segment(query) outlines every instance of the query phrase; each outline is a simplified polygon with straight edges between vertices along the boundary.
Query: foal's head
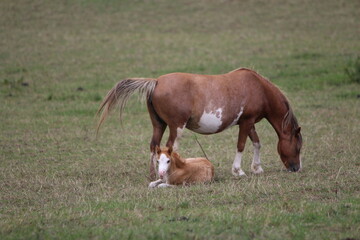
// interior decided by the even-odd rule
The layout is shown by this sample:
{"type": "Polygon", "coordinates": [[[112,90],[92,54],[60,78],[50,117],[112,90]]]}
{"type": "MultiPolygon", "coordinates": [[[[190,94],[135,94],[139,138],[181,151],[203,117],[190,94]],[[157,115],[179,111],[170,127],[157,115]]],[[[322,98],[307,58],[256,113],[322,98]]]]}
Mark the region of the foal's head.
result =
{"type": "Polygon", "coordinates": [[[171,169],[171,171],[175,171],[177,169],[182,168],[186,165],[184,161],[177,152],[173,151],[173,147],[158,148],[160,147],[156,146],[157,158],[158,168],[158,172],[159,176],[161,179],[165,177],[169,172],[171,169]]]}
{"type": "Polygon", "coordinates": [[[160,178],[162,179],[165,177],[169,170],[171,165],[171,155],[173,150],[172,147],[166,148],[162,148],[162,149],[157,146],[156,147],[157,157],[158,169],[158,173],[160,178]]]}

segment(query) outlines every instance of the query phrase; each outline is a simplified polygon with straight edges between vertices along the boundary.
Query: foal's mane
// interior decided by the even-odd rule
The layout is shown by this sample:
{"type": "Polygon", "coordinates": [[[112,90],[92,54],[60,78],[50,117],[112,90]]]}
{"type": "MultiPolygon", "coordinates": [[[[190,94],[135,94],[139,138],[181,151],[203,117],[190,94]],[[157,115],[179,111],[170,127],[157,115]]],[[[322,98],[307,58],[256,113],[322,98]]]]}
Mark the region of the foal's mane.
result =
{"type": "Polygon", "coordinates": [[[185,163],[183,159],[181,157],[177,152],[173,151],[171,154],[171,160],[177,167],[181,168],[185,163]]]}

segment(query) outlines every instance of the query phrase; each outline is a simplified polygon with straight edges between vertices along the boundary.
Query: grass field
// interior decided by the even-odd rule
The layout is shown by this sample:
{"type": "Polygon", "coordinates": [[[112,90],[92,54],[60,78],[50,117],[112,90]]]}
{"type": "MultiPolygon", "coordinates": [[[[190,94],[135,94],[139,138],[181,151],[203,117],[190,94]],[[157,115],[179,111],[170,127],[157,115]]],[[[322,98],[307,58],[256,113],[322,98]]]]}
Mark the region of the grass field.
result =
{"type": "MultiPolygon", "coordinates": [[[[299,1],[251,0],[237,1],[223,0],[171,1],[89,0],[35,1],[1,0],[0,6],[0,239],[345,239],[360,239],[360,85],[349,81],[344,70],[360,53],[360,2],[356,0],[299,1]],[[252,147],[248,140],[243,163],[247,177],[237,179],[231,176],[231,166],[235,154],[238,129],[234,127],[220,134],[197,137],[215,167],[216,180],[213,184],[169,189],[148,190],[149,144],[152,130],[145,104],[133,96],[126,109],[121,127],[116,111],[103,126],[97,140],[95,136],[95,114],[102,98],[115,83],[126,77],[156,77],[163,74],[176,71],[209,74],[225,73],[240,67],[252,68],[268,78],[286,92],[302,128],[304,142],[303,153],[303,172],[289,173],[285,171],[276,150],[277,136],[266,120],[258,124],[257,128],[262,144],[262,163],[265,173],[259,176],[250,174],[252,147]]],[[[182,140],[180,152],[184,157],[203,156],[192,132],[186,131],[182,140]]]]}

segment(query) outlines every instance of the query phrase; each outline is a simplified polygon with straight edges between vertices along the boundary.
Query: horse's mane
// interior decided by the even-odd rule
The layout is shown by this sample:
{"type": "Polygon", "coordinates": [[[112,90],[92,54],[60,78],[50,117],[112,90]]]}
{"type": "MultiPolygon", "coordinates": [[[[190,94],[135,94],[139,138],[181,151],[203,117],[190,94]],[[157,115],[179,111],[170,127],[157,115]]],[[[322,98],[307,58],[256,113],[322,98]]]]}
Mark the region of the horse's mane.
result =
{"type": "Polygon", "coordinates": [[[259,78],[266,82],[274,88],[278,90],[280,94],[283,99],[282,100],[288,110],[284,116],[283,120],[282,121],[282,131],[283,131],[289,126],[291,126],[291,139],[295,136],[299,135],[298,136],[298,143],[300,147],[302,143],[302,139],[300,134],[296,134],[298,133],[299,125],[297,120],[293,112],[288,100],[284,91],[282,90],[277,86],[271,83],[271,81],[252,69],[244,68],[239,68],[229,72],[236,72],[234,71],[244,70],[252,72],[254,74],[259,78]]]}
{"type": "Polygon", "coordinates": [[[301,134],[297,134],[299,133],[299,125],[297,120],[286,98],[284,102],[288,109],[287,113],[285,115],[282,122],[282,131],[289,126],[291,127],[290,131],[291,135],[291,140],[293,137],[297,137],[298,139],[298,147],[300,150],[302,143],[302,139],[301,134]]]}
{"type": "Polygon", "coordinates": [[[286,106],[286,107],[288,110],[286,114],[284,116],[282,123],[282,131],[290,125],[291,127],[291,136],[293,137],[296,133],[299,127],[298,122],[294,114],[284,91],[277,86],[271,83],[271,81],[257,72],[251,69],[245,68],[239,68],[232,71],[232,72],[240,70],[245,70],[249,71],[253,73],[259,78],[265,81],[280,92],[281,97],[283,98],[282,100],[286,106]]]}
{"type": "Polygon", "coordinates": [[[299,126],[298,123],[298,122],[288,102],[289,101],[286,101],[284,102],[288,109],[288,110],[283,119],[282,124],[282,129],[284,132],[284,129],[288,127],[290,124],[291,128],[291,132],[293,136],[294,135],[299,126]]]}

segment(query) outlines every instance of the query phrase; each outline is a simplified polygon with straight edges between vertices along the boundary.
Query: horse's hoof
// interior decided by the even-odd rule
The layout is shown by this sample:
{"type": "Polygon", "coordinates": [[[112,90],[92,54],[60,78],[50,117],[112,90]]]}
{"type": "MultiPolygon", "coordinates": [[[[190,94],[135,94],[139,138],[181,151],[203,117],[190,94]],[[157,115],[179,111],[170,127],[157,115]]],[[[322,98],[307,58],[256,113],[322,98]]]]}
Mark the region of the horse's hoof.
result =
{"type": "Polygon", "coordinates": [[[238,177],[246,176],[245,172],[240,168],[233,168],[232,171],[233,176],[238,177]]]}
{"type": "Polygon", "coordinates": [[[253,165],[251,167],[252,173],[256,174],[260,174],[264,172],[264,171],[261,166],[257,166],[253,165]]]}

